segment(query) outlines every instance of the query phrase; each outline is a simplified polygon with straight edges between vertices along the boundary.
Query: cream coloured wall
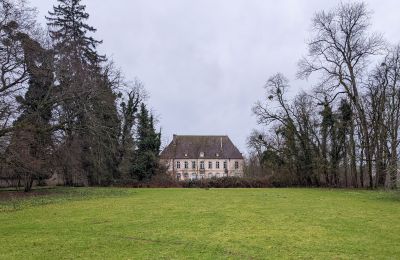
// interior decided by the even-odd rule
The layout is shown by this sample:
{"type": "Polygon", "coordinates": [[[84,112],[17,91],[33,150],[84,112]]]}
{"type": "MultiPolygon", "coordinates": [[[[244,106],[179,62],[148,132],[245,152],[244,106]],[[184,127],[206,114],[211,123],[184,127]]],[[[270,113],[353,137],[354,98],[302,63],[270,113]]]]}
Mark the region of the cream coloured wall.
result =
{"type": "Polygon", "coordinates": [[[179,180],[199,179],[204,178],[210,178],[214,177],[218,178],[235,176],[239,177],[243,177],[244,159],[208,159],[204,158],[196,159],[187,159],[179,159],[163,160],[163,162],[166,166],[170,174],[179,180]],[[204,170],[200,169],[200,163],[204,161],[204,170]],[[224,166],[225,161],[227,165],[227,171],[225,171],[224,166]],[[192,165],[193,160],[196,166],[193,170],[192,165]],[[235,168],[235,162],[239,163],[238,164],[238,169],[235,168]],[[189,163],[188,164],[188,168],[185,168],[185,162],[189,163]],[[209,168],[209,162],[213,163],[212,164],[212,168],[209,168]],[[177,168],[178,161],[180,164],[180,168],[177,168]],[[219,162],[219,168],[217,168],[217,162],[219,162]]]}

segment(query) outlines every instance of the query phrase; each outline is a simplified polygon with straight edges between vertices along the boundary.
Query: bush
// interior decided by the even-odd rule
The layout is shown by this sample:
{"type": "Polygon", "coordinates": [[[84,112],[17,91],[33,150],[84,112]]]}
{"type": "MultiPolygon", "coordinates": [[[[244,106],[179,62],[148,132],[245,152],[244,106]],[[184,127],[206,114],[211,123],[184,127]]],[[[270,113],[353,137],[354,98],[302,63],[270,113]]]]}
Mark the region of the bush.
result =
{"type": "Polygon", "coordinates": [[[122,180],[114,182],[114,186],[119,187],[142,188],[265,188],[274,187],[269,178],[265,177],[227,177],[219,178],[203,179],[182,181],[178,181],[168,175],[164,174],[154,176],[150,181],[140,182],[134,179],[128,180],[122,180]]]}
{"type": "Polygon", "coordinates": [[[246,177],[242,178],[238,177],[224,177],[222,178],[217,178],[197,180],[192,180],[181,182],[183,188],[189,188],[262,188],[273,187],[268,179],[269,178],[252,178],[246,177]]]}

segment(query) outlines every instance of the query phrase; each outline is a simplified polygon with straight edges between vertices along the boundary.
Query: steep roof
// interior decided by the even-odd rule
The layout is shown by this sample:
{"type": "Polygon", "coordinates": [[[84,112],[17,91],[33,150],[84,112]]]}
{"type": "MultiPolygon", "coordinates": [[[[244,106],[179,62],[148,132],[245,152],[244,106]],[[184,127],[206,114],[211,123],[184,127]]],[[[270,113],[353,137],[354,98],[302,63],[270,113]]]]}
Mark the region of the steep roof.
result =
{"type": "Polygon", "coordinates": [[[174,135],[173,141],[163,150],[160,156],[163,159],[173,159],[171,158],[180,159],[198,159],[202,158],[207,159],[243,159],[242,155],[235,145],[232,142],[228,136],[198,136],[178,135],[174,135]],[[204,153],[204,157],[199,156],[202,153],[204,153]]]}

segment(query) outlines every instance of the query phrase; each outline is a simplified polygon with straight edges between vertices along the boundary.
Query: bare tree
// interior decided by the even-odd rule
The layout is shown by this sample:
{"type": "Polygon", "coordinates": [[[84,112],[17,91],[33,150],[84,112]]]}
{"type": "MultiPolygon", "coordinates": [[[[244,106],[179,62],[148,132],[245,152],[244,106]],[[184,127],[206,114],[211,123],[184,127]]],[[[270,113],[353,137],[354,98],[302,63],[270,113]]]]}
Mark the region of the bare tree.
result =
{"type": "Polygon", "coordinates": [[[365,152],[369,179],[369,186],[373,187],[372,157],[373,153],[365,103],[361,93],[365,77],[369,59],[374,55],[378,55],[382,52],[384,45],[381,35],[369,33],[370,22],[370,16],[364,3],[342,3],[335,9],[329,12],[320,12],[315,15],[312,25],[313,34],[312,39],[308,44],[309,52],[308,57],[303,59],[299,63],[299,70],[298,77],[305,78],[316,72],[321,72],[324,78],[323,84],[330,84],[342,88],[347,94],[356,111],[360,121],[365,152]]]}
{"type": "Polygon", "coordinates": [[[390,187],[395,188],[397,184],[397,170],[398,150],[399,142],[398,133],[400,125],[400,46],[394,46],[388,53],[381,64],[375,69],[370,78],[368,86],[368,96],[370,111],[371,130],[374,135],[376,169],[377,167],[376,182],[376,186],[384,186],[387,182],[387,176],[390,175],[389,183],[390,187]]]}

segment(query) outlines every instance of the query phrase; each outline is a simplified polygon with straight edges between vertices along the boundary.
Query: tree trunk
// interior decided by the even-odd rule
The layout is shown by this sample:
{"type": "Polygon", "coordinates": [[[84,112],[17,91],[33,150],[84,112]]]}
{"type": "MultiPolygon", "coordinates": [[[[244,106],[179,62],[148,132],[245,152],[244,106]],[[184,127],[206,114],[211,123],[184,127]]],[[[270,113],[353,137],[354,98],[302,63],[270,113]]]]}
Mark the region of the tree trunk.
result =
{"type": "Polygon", "coordinates": [[[358,179],[356,159],[356,146],[354,138],[355,130],[354,124],[352,120],[350,122],[350,144],[349,142],[351,155],[350,160],[351,160],[350,164],[351,170],[351,175],[353,178],[353,183],[354,187],[358,188],[358,179]]]}
{"type": "Polygon", "coordinates": [[[397,187],[398,164],[398,160],[397,162],[398,157],[397,148],[397,134],[394,134],[391,139],[391,152],[389,162],[389,164],[390,186],[391,189],[396,189],[397,187]]]}
{"type": "Polygon", "coordinates": [[[362,188],[364,188],[364,150],[363,145],[361,145],[360,158],[360,163],[359,167],[360,175],[360,183],[362,188]]]}
{"type": "Polygon", "coordinates": [[[30,192],[32,188],[33,183],[33,179],[31,174],[27,173],[25,173],[24,176],[24,192],[30,192]]]}

